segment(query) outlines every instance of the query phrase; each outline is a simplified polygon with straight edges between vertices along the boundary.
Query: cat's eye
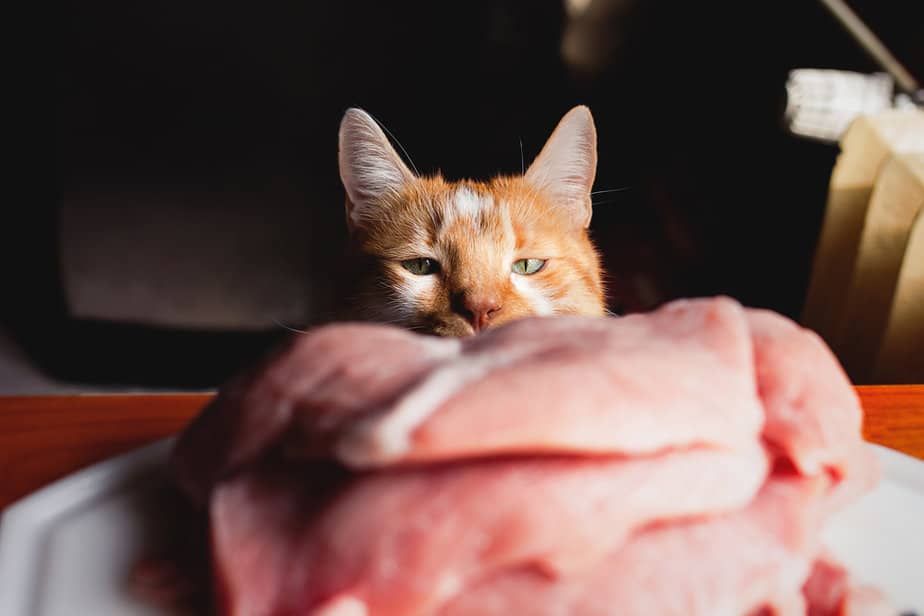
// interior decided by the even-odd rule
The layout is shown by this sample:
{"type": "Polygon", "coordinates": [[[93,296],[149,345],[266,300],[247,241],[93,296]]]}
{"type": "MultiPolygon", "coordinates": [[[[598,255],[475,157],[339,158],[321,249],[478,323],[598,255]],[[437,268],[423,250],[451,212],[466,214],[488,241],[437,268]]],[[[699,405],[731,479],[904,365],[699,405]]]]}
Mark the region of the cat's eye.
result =
{"type": "Polygon", "coordinates": [[[418,275],[427,275],[436,273],[440,271],[440,267],[439,262],[434,259],[428,258],[415,258],[402,261],[401,264],[404,268],[413,274],[418,275]]]}
{"type": "Polygon", "coordinates": [[[546,260],[542,259],[536,259],[533,258],[529,259],[520,259],[513,263],[512,270],[514,273],[522,275],[531,275],[536,273],[544,267],[546,260]]]}

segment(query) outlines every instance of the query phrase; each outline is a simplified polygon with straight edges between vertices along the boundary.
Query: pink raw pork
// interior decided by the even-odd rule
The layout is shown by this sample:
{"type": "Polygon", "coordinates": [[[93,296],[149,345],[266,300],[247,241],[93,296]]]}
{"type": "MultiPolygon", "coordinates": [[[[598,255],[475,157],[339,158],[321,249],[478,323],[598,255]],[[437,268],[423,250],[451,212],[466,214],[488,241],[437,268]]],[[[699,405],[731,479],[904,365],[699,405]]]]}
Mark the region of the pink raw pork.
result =
{"type": "Polygon", "coordinates": [[[759,487],[765,474],[766,458],[761,448],[734,453],[697,447],[652,457],[556,457],[480,460],[467,463],[393,469],[362,475],[324,489],[311,482],[311,477],[334,474],[290,465],[283,472],[253,472],[219,487],[211,503],[217,572],[228,612],[236,614],[260,613],[266,605],[274,606],[272,613],[289,614],[298,607],[319,605],[329,595],[348,595],[364,602],[373,614],[427,614],[456,593],[490,573],[527,562],[554,577],[594,566],[641,525],[655,520],[734,509],[744,506],[759,487]]]}
{"type": "Polygon", "coordinates": [[[646,616],[650,614],[685,616],[743,616],[756,608],[769,607],[776,613],[806,613],[800,592],[817,549],[817,534],[821,524],[823,499],[830,482],[824,477],[804,478],[784,471],[774,475],[751,505],[737,512],[691,521],[655,525],[642,531],[595,568],[583,574],[552,580],[528,566],[490,577],[459,596],[438,613],[442,616],[528,614],[535,616],[550,616],[560,614],[646,616]]]}
{"type": "Polygon", "coordinates": [[[747,316],[753,337],[758,387],[767,417],[764,433],[767,442],[781,449],[804,473],[813,474],[825,469],[842,475],[856,452],[862,420],[862,413],[857,396],[830,350],[817,335],[772,312],[752,309],[747,316]]]}
{"type": "Polygon", "coordinates": [[[493,455],[552,453],[651,453],[665,448],[695,445],[735,447],[760,433],[764,417],[756,393],[750,335],[742,308],[728,298],[706,302],[676,303],[649,315],[635,315],[617,319],[570,317],[522,320],[464,341],[424,337],[388,327],[365,325],[334,325],[299,339],[256,371],[229,385],[185,432],[176,452],[177,468],[191,492],[202,495],[217,480],[280,442],[304,456],[332,456],[356,468],[379,467],[397,463],[446,460],[493,455]]]}
{"type": "Polygon", "coordinates": [[[379,325],[332,325],[293,340],[289,346],[228,386],[180,438],[173,459],[178,478],[193,498],[209,503],[217,600],[226,614],[349,616],[501,614],[691,614],[804,613],[811,602],[802,591],[819,553],[818,534],[829,513],[874,484],[877,470],[859,435],[861,412],[849,383],[830,353],[814,336],[775,314],[747,310],[728,298],[677,301],[649,314],[617,318],[562,317],[525,319],[464,341],[429,338],[379,325]]]}

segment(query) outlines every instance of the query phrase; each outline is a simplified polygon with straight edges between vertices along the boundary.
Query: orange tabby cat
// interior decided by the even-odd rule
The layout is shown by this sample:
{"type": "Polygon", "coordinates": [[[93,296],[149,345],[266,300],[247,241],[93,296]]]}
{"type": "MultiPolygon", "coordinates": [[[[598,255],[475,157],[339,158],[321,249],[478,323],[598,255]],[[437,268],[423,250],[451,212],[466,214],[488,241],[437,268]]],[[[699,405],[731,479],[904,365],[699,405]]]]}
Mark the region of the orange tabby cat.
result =
{"type": "Polygon", "coordinates": [[[340,174],[347,193],[347,221],[355,248],[361,260],[357,317],[392,323],[420,331],[447,336],[465,336],[524,316],[563,314],[601,315],[605,313],[599,258],[586,232],[591,218],[591,192],[596,166],[596,132],[589,109],[580,105],[566,114],[523,177],[498,177],[486,182],[467,181],[449,182],[440,176],[418,177],[406,167],[374,119],[362,110],[348,109],[340,126],[340,174]]]}

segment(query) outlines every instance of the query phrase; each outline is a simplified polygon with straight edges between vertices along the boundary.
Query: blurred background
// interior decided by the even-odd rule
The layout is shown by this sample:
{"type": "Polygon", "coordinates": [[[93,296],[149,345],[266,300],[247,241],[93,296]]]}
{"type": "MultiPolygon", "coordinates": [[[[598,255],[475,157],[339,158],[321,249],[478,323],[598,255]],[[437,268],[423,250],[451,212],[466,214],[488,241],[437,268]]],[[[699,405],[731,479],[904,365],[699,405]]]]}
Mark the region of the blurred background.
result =
{"type": "MultiPolygon", "coordinates": [[[[622,313],[648,309],[675,297],[722,294],[796,318],[802,309],[838,145],[795,138],[782,127],[787,75],[794,68],[832,68],[871,73],[879,69],[819,3],[808,0],[689,2],[677,0],[593,0],[565,5],[559,0],[507,0],[455,2],[131,2],[90,0],[63,2],[56,14],[54,167],[47,170],[44,201],[30,207],[16,231],[0,308],[0,393],[201,389],[213,387],[287,333],[283,326],[305,326],[332,314],[331,298],[346,236],[336,154],[338,122],[346,107],[363,106],[400,139],[421,172],[440,170],[451,179],[520,172],[522,148],[528,165],[562,114],[579,102],[591,106],[598,127],[599,165],[595,190],[622,189],[599,197],[591,228],[608,268],[611,308],[622,313]]],[[[850,4],[919,81],[924,80],[924,3],[904,0],[851,0],[850,4]]]]}

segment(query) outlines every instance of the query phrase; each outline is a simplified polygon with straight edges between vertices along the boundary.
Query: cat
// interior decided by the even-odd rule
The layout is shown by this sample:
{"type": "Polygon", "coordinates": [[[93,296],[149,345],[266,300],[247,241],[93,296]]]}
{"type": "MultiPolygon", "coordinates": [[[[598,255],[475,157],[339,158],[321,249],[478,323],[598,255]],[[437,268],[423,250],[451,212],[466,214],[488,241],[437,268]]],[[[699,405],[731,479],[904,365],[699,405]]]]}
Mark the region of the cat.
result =
{"type": "MultiPolygon", "coordinates": [[[[587,234],[592,212],[591,191],[596,169],[596,133],[590,110],[579,105],[564,116],[531,166],[520,177],[498,177],[486,182],[467,181],[451,182],[439,176],[418,177],[406,167],[375,120],[361,109],[348,109],[341,123],[339,135],[340,176],[346,191],[346,219],[356,257],[359,286],[354,316],[442,336],[469,336],[517,318],[559,314],[606,315],[599,255],[587,234]]],[[[137,560],[130,576],[131,591],[146,602],[170,610],[195,607],[197,613],[210,603],[205,545],[199,545],[201,527],[181,527],[173,531],[176,543],[137,560]]],[[[188,505],[177,493],[176,511],[188,505]]],[[[190,511],[187,519],[204,523],[190,511]]]]}
{"type": "Polygon", "coordinates": [[[580,105],[566,113],[539,154],[522,176],[496,177],[488,181],[448,181],[439,175],[419,177],[404,164],[375,119],[357,107],[346,111],[339,130],[339,168],[346,195],[346,216],[356,268],[357,286],[352,317],[395,324],[416,331],[443,336],[468,336],[522,317],[564,314],[601,315],[606,313],[599,255],[587,232],[592,213],[591,190],[596,170],[596,131],[589,108],[580,105]]]}

